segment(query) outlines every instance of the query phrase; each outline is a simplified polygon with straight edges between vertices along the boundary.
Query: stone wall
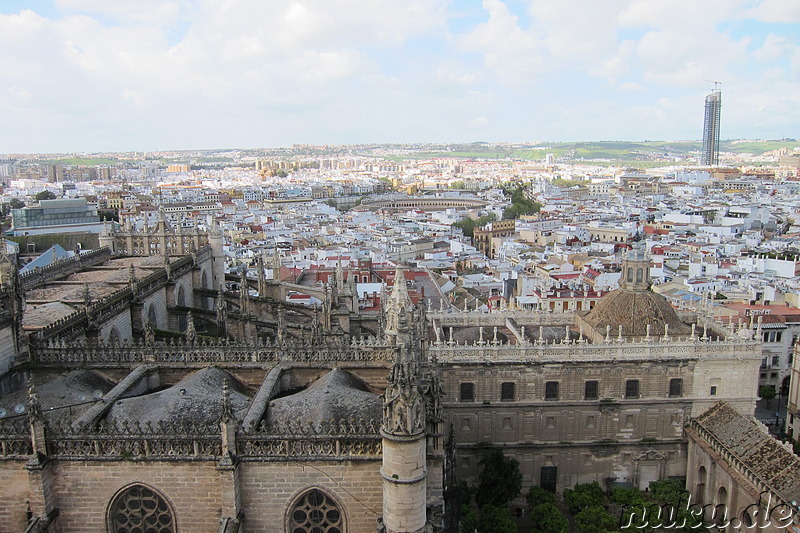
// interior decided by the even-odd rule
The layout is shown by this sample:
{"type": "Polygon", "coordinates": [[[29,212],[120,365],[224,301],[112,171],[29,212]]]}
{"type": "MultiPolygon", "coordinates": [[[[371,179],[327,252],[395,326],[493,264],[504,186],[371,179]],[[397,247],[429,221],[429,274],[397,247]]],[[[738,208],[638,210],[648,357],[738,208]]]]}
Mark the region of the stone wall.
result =
{"type": "Polygon", "coordinates": [[[5,374],[14,362],[16,354],[15,355],[16,343],[14,337],[14,329],[13,324],[9,322],[6,326],[0,329],[0,375],[5,374]]]}
{"type": "Polygon", "coordinates": [[[133,338],[132,327],[132,319],[130,311],[119,314],[102,324],[100,335],[100,338],[105,342],[110,342],[111,335],[113,330],[116,329],[118,334],[118,342],[121,343],[126,340],[131,341],[133,338]]]}
{"type": "Polygon", "coordinates": [[[161,289],[156,292],[146,297],[143,301],[143,314],[142,318],[145,322],[148,320],[149,310],[151,306],[155,313],[156,320],[155,329],[167,329],[169,325],[169,318],[167,308],[166,293],[164,289],[161,289]]]}
{"type": "MultiPolygon", "coordinates": [[[[744,509],[750,505],[759,501],[759,492],[747,483],[744,477],[733,470],[724,468],[720,461],[720,457],[709,447],[690,438],[688,448],[688,461],[686,487],[692,498],[692,503],[716,506],[721,504],[725,506],[728,520],[738,517],[744,509]],[[722,498],[721,490],[725,490],[722,498]]],[[[776,529],[759,529],[759,531],[779,531],[776,529]]]]}
{"type": "Polygon", "coordinates": [[[692,416],[698,416],[719,401],[725,401],[744,415],[752,415],[755,409],[755,402],[757,398],[758,381],[760,362],[755,358],[737,358],[735,353],[731,353],[730,358],[726,360],[714,359],[702,359],[698,360],[694,373],[696,377],[691,393],[697,400],[693,403],[692,416]],[[711,394],[713,386],[716,394],[711,394]]]}
{"type": "MultiPolygon", "coordinates": [[[[679,478],[686,476],[686,445],[681,442],[651,443],[611,443],[577,444],[564,442],[556,444],[508,443],[495,443],[507,457],[514,458],[519,462],[524,496],[530,486],[543,486],[543,468],[552,468],[556,476],[555,488],[558,493],[579,483],[597,482],[602,486],[611,481],[625,481],[644,488],[654,479],[679,478]]],[[[458,478],[468,480],[476,480],[480,470],[480,461],[486,450],[476,446],[463,446],[458,449],[456,462],[458,478]]]]}
{"type": "Polygon", "coordinates": [[[345,531],[352,533],[375,531],[377,520],[382,514],[382,479],[380,475],[380,459],[365,461],[319,461],[300,463],[278,462],[250,462],[239,464],[242,504],[246,512],[243,530],[249,532],[272,533],[284,533],[289,508],[306,490],[314,488],[320,489],[339,503],[346,521],[345,531]]]}
{"type": "Polygon", "coordinates": [[[467,479],[474,478],[479,473],[480,447],[482,443],[491,443],[519,460],[526,485],[539,485],[542,467],[555,467],[558,475],[557,488],[559,492],[578,483],[613,480],[646,485],[651,480],[663,477],[679,477],[685,474],[685,446],[683,442],[683,426],[688,420],[694,398],[690,395],[694,378],[694,363],[673,361],[668,363],[639,361],[635,363],[547,365],[443,365],[444,410],[454,427],[458,454],[458,476],[467,479]],[[461,383],[473,383],[474,401],[460,401],[461,383]],[[639,380],[639,395],[634,398],[625,398],[627,380],[639,380]],[[585,399],[586,381],[598,381],[597,399],[585,399]],[[682,395],[669,397],[670,379],[682,379],[682,395]],[[557,399],[545,399],[546,382],[558,382],[557,399]],[[511,399],[502,399],[502,383],[513,384],[511,399]],[[643,454],[652,450],[657,452],[643,459],[643,454]]]}
{"type": "Polygon", "coordinates": [[[27,522],[27,506],[30,496],[28,474],[25,468],[25,461],[11,460],[2,460],[0,464],[0,503],[0,533],[17,533],[25,530],[27,522]]]}
{"type": "Polygon", "coordinates": [[[178,531],[190,531],[194,533],[217,533],[221,515],[220,476],[225,474],[217,471],[215,462],[118,461],[110,462],[101,461],[73,462],[60,461],[52,465],[56,489],[56,505],[59,509],[58,526],[61,533],[106,533],[107,510],[112,498],[122,488],[132,483],[142,483],[159,491],[171,505],[174,511],[178,531]]]}

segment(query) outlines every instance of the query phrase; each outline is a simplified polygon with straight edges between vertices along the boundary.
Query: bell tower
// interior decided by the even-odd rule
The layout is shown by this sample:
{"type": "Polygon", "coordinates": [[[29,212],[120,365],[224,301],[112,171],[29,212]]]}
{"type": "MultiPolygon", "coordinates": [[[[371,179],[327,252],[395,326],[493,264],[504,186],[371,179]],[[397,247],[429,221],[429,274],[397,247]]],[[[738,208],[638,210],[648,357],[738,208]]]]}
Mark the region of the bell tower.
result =
{"type": "Polygon", "coordinates": [[[650,263],[649,258],[646,253],[642,248],[633,248],[624,255],[622,261],[622,271],[619,283],[621,289],[632,291],[647,291],[650,287],[650,263]]]}

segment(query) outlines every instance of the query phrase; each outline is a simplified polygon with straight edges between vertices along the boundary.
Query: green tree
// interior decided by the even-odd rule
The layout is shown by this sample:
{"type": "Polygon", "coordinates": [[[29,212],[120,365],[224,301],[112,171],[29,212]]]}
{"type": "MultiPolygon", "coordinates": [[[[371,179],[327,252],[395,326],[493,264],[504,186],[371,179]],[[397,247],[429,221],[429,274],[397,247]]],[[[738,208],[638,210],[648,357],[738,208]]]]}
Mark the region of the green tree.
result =
{"type": "Polygon", "coordinates": [[[574,522],[577,530],[583,533],[609,533],[617,531],[618,523],[618,519],[613,516],[603,506],[590,506],[583,509],[574,516],[574,522]]]}
{"type": "Polygon", "coordinates": [[[51,200],[56,198],[56,195],[51,191],[47,190],[43,190],[35,195],[35,199],[38,201],[45,200],[51,200]]]}
{"type": "Polygon", "coordinates": [[[460,529],[464,533],[475,533],[478,529],[478,514],[473,506],[465,505],[461,507],[460,529]]]}
{"type": "Polygon", "coordinates": [[[490,222],[494,221],[498,217],[493,213],[474,219],[466,216],[459,221],[452,224],[452,227],[458,228],[462,230],[464,236],[472,238],[474,235],[474,230],[475,228],[484,226],[490,222]]]}
{"type": "Polygon", "coordinates": [[[539,505],[531,510],[531,517],[534,527],[534,532],[539,533],[566,533],[569,526],[569,522],[561,513],[555,505],[550,503],[547,503],[539,505]]]}
{"type": "Polygon", "coordinates": [[[506,457],[500,449],[492,449],[479,461],[482,468],[479,478],[479,482],[475,495],[475,500],[479,507],[486,505],[503,506],[516,497],[521,493],[522,477],[519,467],[519,462],[515,459],[506,457]]]}
{"type": "Polygon", "coordinates": [[[473,237],[474,230],[475,226],[475,221],[469,217],[464,217],[460,221],[452,223],[452,227],[454,227],[462,230],[463,235],[466,237],[473,237]]]}
{"type": "Polygon", "coordinates": [[[515,219],[521,216],[534,214],[539,212],[542,205],[528,198],[523,185],[519,185],[514,189],[508,189],[504,190],[504,194],[511,197],[511,205],[504,210],[503,215],[503,219],[515,219]]]}
{"type": "Polygon", "coordinates": [[[481,510],[480,516],[478,520],[478,531],[481,533],[517,533],[517,528],[516,522],[509,509],[504,506],[500,507],[496,507],[492,505],[486,505],[481,510]]]}
{"type": "Polygon", "coordinates": [[[25,207],[25,203],[22,201],[16,198],[12,198],[10,202],[9,203],[10,208],[13,209],[20,209],[24,207],[25,207]]]}
{"type": "Polygon", "coordinates": [[[565,489],[564,494],[564,501],[573,515],[585,508],[596,506],[602,506],[604,501],[604,494],[602,489],[596,481],[591,483],[578,484],[572,489],[565,489]]]}
{"type": "Polygon", "coordinates": [[[771,385],[764,385],[759,388],[759,396],[763,399],[767,400],[767,407],[771,407],[772,400],[775,398],[776,394],[775,387],[771,385]]]}
{"type": "Polygon", "coordinates": [[[567,188],[576,186],[581,184],[581,182],[576,180],[569,180],[562,178],[556,178],[551,180],[551,184],[555,186],[560,187],[567,188]]]}
{"type": "Polygon", "coordinates": [[[619,487],[612,490],[611,501],[619,505],[635,505],[644,504],[646,501],[644,497],[640,491],[636,489],[619,487]]]}
{"type": "Polygon", "coordinates": [[[555,504],[555,497],[553,493],[538,486],[531,486],[526,497],[526,499],[529,509],[533,509],[539,505],[546,503],[555,504]]]}
{"type": "Polygon", "coordinates": [[[661,523],[666,527],[676,528],[685,531],[707,531],[702,522],[702,518],[696,516],[689,511],[689,494],[685,489],[683,483],[675,480],[662,480],[650,482],[649,491],[651,499],[661,506],[661,523]]]}

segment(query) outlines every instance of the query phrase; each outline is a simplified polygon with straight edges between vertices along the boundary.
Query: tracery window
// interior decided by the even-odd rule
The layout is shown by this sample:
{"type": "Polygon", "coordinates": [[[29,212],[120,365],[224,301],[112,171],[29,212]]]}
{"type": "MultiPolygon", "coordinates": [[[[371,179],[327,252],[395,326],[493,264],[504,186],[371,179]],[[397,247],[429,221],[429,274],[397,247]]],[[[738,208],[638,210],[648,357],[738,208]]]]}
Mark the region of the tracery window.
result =
{"type": "Polygon", "coordinates": [[[312,489],[301,496],[290,510],[289,517],[289,533],[342,533],[344,529],[344,520],[341,512],[336,503],[319,489],[312,489]]]}
{"type": "Polygon", "coordinates": [[[120,344],[120,336],[119,332],[116,327],[112,327],[111,332],[110,330],[109,336],[108,343],[112,345],[116,345],[120,344]]]}
{"type": "Polygon", "coordinates": [[[109,509],[109,533],[176,533],[174,516],[170,507],[164,498],[152,489],[143,485],[133,485],[120,492],[113,501],[109,509]]]}
{"type": "Polygon", "coordinates": [[[157,315],[154,307],[152,304],[148,306],[147,318],[147,322],[151,324],[154,328],[158,327],[157,315]]]}

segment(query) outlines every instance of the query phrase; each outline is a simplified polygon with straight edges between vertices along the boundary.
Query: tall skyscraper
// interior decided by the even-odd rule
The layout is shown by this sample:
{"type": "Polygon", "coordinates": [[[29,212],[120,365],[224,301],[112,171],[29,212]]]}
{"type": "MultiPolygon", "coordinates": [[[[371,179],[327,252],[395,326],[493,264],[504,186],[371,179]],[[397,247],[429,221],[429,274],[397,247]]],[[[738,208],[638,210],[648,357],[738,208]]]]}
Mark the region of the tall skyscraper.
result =
{"type": "Polygon", "coordinates": [[[720,139],[719,135],[721,103],[721,91],[715,90],[705,98],[705,110],[703,140],[703,152],[701,160],[701,164],[706,165],[719,165],[719,145],[720,139]]]}

